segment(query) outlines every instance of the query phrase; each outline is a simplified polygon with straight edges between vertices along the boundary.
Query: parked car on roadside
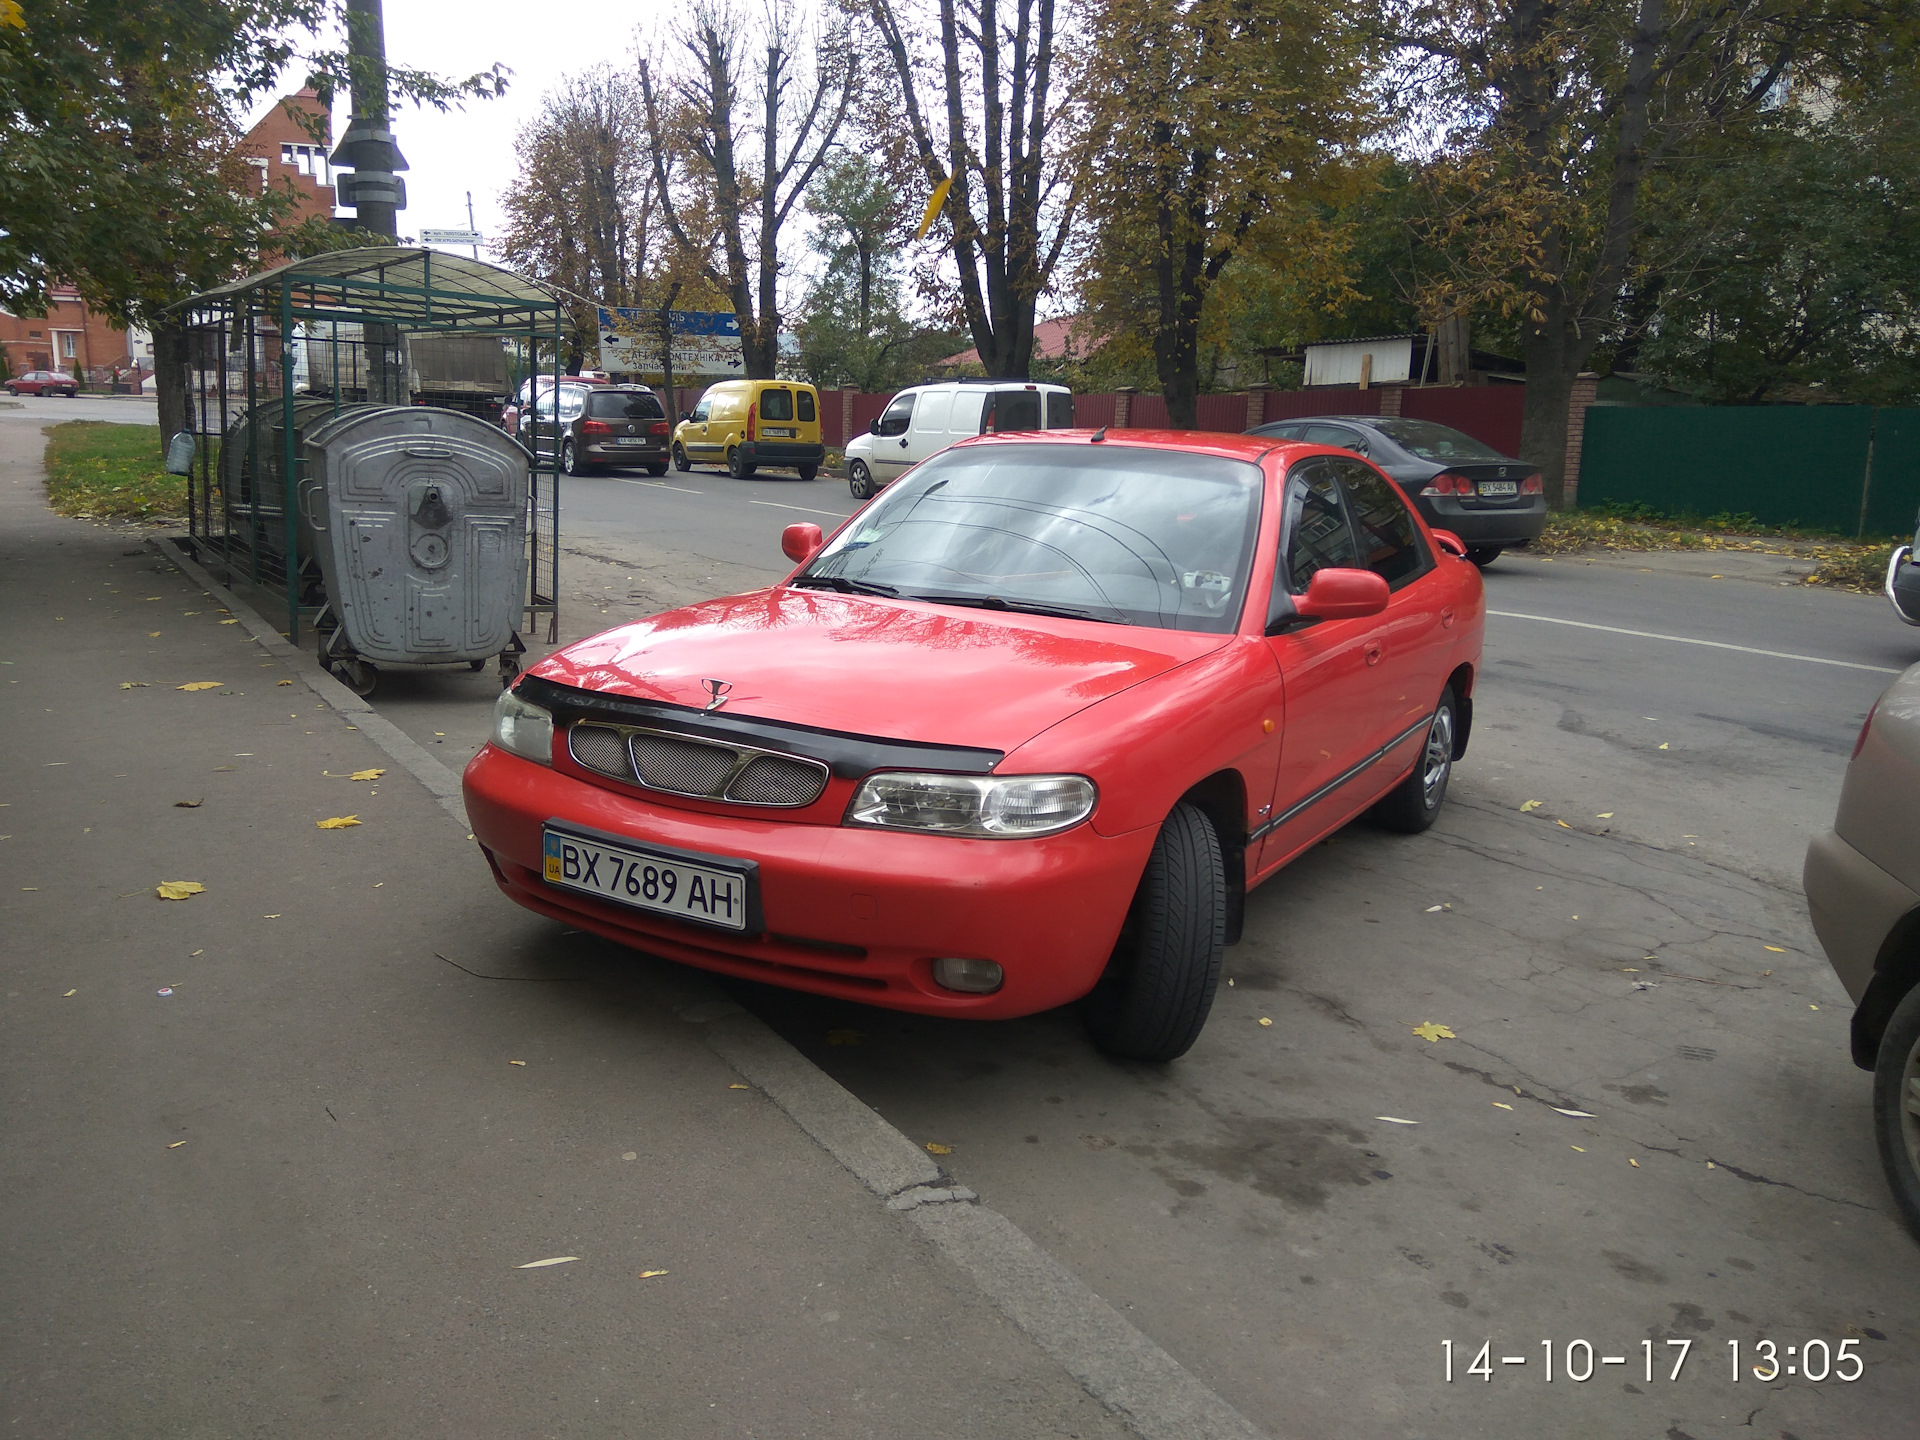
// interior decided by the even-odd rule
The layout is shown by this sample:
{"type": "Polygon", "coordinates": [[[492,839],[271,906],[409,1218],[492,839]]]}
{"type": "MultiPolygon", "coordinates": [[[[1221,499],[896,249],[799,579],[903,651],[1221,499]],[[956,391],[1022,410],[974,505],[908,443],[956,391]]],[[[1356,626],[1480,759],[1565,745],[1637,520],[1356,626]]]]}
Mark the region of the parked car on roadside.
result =
{"type": "Polygon", "coordinates": [[[542,460],[553,460],[558,442],[559,469],[569,475],[587,474],[605,467],[644,467],[652,476],[664,475],[668,469],[670,425],[662,401],[646,386],[563,385],[545,389],[520,425],[518,438],[542,460]]]}
{"type": "Polygon", "coordinates": [[[560,649],[499,699],[492,738],[465,770],[466,812],[498,884],[517,903],[579,929],[717,972],[898,1010],[979,1020],[1027,1015],[1077,1001],[1095,1042],[1116,1055],[1161,1062],[1185,1053],[1203,1026],[1247,890],[1362,813],[1409,834],[1433,824],[1469,735],[1485,618],[1482,581],[1457,538],[1431,532],[1384,474],[1352,454],[1231,434],[1077,431],[971,437],[930,457],[824,539],[816,524],[788,526],[781,546],[798,568],[776,586],[659,614],[560,649]]]}
{"type": "Polygon", "coordinates": [[[1541,475],[1536,469],[1452,428],[1429,421],[1394,417],[1333,415],[1269,422],[1247,433],[1342,447],[1368,458],[1401,486],[1430,525],[1456,533],[1467,545],[1469,558],[1483,568],[1494,561],[1503,549],[1530,544],[1544,528],[1547,513],[1541,475]]]}
{"type": "Polygon", "coordinates": [[[77,397],[78,385],[74,376],[66,372],[43,370],[33,370],[7,381],[6,388],[9,394],[16,397],[22,394],[38,395],[63,395],[69,398],[77,397]]]}
{"type": "Polygon", "coordinates": [[[985,434],[1071,428],[1074,422],[1073,394],[1062,385],[1003,380],[965,379],[912,386],[897,393],[866,434],[850,438],[845,450],[850,490],[854,499],[867,499],[918,463],[958,441],[985,434]]]}
{"type": "Polygon", "coordinates": [[[1803,882],[1813,926],[1835,972],[1856,1006],[1850,1030],[1853,1062],[1874,1074],[1873,1119],[1881,1160],[1900,1212],[1915,1237],[1920,1239],[1920,665],[1914,665],[1895,681],[1871,707],[1848,766],[1833,827],[1815,837],[1806,854],[1803,882]]]}
{"type": "Polygon", "coordinates": [[[1920,626],[1920,518],[1918,518],[1912,544],[1897,546],[1890,559],[1884,582],[1884,592],[1901,620],[1910,625],[1920,626]]]}
{"type": "Polygon", "coordinates": [[[794,468],[803,481],[814,479],[826,453],[820,435],[818,394],[813,386],[801,382],[762,380],[722,381],[706,389],[693,411],[682,416],[674,431],[672,457],[677,468],[686,472],[695,464],[722,464],[734,478],[749,478],[762,468],[794,468]]]}
{"type": "MultiPolygon", "coordinates": [[[[554,377],[545,374],[526,378],[516,392],[502,408],[500,426],[510,434],[518,434],[520,417],[529,405],[536,390],[545,391],[555,384],[554,377]]],[[[559,377],[559,385],[592,386],[603,385],[609,383],[603,376],[588,373],[579,375],[564,375],[559,377]]]]}

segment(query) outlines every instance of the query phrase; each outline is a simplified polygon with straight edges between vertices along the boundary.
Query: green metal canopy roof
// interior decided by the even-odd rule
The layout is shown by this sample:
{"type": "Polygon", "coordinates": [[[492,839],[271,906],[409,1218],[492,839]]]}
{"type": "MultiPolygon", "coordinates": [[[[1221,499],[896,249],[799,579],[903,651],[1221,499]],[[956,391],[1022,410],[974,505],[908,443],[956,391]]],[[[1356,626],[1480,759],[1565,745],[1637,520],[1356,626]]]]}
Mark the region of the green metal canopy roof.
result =
{"type": "Polygon", "coordinates": [[[534,315],[554,315],[563,303],[549,288],[513,272],[482,261],[425,248],[373,245],[298,259],[192,297],[183,307],[190,310],[233,305],[265,307],[264,292],[273,292],[278,310],[282,290],[290,292],[291,312],[296,318],[393,324],[406,329],[495,331],[526,328],[534,315]]]}

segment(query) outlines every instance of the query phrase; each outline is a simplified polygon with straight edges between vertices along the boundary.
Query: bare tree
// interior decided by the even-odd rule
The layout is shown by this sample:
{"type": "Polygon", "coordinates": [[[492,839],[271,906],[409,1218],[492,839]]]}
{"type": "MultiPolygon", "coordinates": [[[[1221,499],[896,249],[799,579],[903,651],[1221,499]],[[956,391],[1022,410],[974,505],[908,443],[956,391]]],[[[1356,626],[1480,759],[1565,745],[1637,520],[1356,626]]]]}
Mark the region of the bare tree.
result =
{"type": "Polygon", "coordinates": [[[1031,364],[1036,307],[1060,260],[1079,197],[1076,187],[1063,180],[1053,134],[1059,119],[1052,92],[1056,32],[1054,0],[937,0],[938,80],[916,56],[928,53],[923,16],[904,19],[900,0],[863,0],[892,60],[915,162],[930,188],[951,180],[943,212],[959,280],[962,313],[984,367],[992,376],[1025,376],[1031,364]],[[944,110],[945,134],[938,134],[922,89],[936,96],[944,110]]]}
{"type": "Polygon", "coordinates": [[[745,369],[749,378],[775,377],[780,327],[780,234],[840,135],[853,99],[859,74],[843,28],[829,25],[809,38],[792,6],[772,0],[759,22],[746,21],[730,0],[701,0],[671,37],[671,64],[652,57],[640,61],[640,81],[660,214],[683,254],[697,258],[703,278],[726,293],[739,320],[745,369]],[[686,163],[687,180],[676,186],[667,167],[676,154],[686,163]]]}

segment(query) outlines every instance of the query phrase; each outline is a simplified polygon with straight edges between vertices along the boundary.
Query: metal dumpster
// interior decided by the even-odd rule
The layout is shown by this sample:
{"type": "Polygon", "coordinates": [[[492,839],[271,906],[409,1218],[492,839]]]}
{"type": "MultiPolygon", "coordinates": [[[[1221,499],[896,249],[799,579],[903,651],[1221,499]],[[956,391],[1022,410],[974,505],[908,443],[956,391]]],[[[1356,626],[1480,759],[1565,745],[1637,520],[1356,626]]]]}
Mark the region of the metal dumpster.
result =
{"type": "Polygon", "coordinates": [[[301,435],[302,472],[297,493],[302,547],[318,556],[327,600],[316,622],[321,660],[360,694],[371,692],[379,666],[468,663],[476,671],[497,655],[504,681],[516,673],[524,646],[515,630],[526,590],[526,519],[530,455],[496,426],[468,414],[435,408],[358,406],[315,421],[301,435]]]}

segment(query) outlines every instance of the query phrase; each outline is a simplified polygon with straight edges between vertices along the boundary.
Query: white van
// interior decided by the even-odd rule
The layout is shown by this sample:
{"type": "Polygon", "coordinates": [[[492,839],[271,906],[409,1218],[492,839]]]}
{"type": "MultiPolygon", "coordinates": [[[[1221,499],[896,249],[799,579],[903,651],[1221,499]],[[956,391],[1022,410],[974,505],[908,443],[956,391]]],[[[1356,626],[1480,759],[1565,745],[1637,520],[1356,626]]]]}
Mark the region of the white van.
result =
{"type": "Polygon", "coordinates": [[[851,495],[864,501],[912,466],[960,440],[987,433],[1071,428],[1074,423],[1073,395],[1065,386],[1003,379],[964,379],[922,384],[898,392],[867,434],[855,437],[844,447],[851,495]]]}

